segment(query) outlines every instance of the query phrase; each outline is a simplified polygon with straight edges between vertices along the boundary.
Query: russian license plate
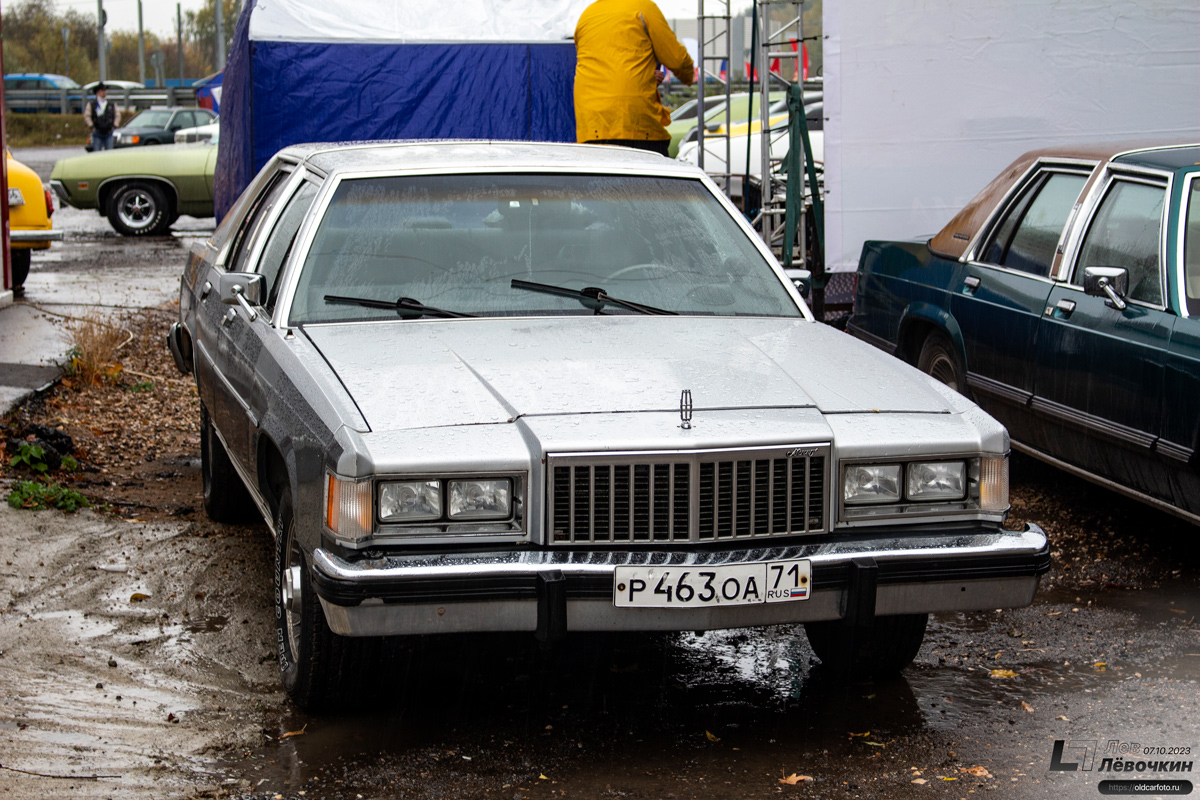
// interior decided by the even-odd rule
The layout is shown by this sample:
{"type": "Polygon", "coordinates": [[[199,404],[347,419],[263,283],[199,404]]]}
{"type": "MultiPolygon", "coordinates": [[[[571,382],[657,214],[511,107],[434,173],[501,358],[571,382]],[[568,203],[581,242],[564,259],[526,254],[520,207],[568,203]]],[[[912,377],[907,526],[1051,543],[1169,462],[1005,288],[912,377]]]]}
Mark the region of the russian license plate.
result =
{"type": "Polygon", "coordinates": [[[798,559],[745,564],[672,566],[618,566],[615,571],[614,604],[618,607],[696,607],[744,605],[805,600],[810,596],[811,566],[809,560],[798,559]]]}

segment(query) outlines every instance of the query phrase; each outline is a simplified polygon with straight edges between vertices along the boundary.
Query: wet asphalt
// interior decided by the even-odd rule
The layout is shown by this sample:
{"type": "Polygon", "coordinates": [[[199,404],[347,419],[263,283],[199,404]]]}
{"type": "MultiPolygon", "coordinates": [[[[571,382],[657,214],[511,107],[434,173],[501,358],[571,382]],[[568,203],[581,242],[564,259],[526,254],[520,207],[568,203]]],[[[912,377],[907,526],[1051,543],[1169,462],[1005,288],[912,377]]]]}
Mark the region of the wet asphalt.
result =
{"type": "MultiPolygon", "coordinates": [[[[1070,559],[1097,559],[1095,552],[1066,544],[1034,604],[1026,609],[936,615],[915,663],[898,678],[884,683],[845,683],[825,672],[806,644],[802,626],[673,635],[574,636],[549,649],[524,636],[445,637],[392,643],[345,713],[309,717],[284,704],[264,710],[259,745],[206,754],[211,781],[182,796],[268,798],[736,798],[788,796],[822,798],[1098,798],[1102,781],[1129,781],[1127,795],[1176,797],[1184,788],[1166,781],[1200,782],[1200,592],[1200,549],[1191,543],[1199,530],[1028,461],[1016,460],[1013,473],[1014,496],[1036,496],[1027,517],[1052,516],[1065,542],[1073,540],[1073,527],[1108,525],[1117,551],[1111,575],[1079,577],[1070,559]],[[1121,580],[1121,561],[1142,557],[1150,562],[1137,581],[1121,580]],[[1133,771],[1102,770],[1106,758],[1130,763],[1133,771]]],[[[64,209],[53,217],[68,239],[48,253],[34,254],[28,305],[41,313],[73,313],[80,308],[150,305],[174,296],[187,244],[212,232],[213,221],[182,218],[169,238],[123,240],[97,214],[64,209]]],[[[15,155],[45,177],[63,149],[18,150],[15,155]]],[[[223,615],[194,623],[187,635],[202,638],[226,627],[223,615]]],[[[270,582],[270,566],[264,563],[244,577],[270,582]]],[[[14,361],[10,339],[0,361],[14,361]]]]}

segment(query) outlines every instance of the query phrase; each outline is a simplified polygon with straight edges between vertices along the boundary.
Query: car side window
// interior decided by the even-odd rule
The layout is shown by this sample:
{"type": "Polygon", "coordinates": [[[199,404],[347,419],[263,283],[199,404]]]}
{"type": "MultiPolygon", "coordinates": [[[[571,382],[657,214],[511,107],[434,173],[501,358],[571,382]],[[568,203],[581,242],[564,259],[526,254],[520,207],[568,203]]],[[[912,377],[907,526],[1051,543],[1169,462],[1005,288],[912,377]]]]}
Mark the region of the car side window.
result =
{"type": "Polygon", "coordinates": [[[1057,246],[1072,210],[1088,178],[1083,174],[1067,172],[1046,172],[1036,178],[1012,206],[993,232],[983,251],[982,261],[1042,277],[1049,277],[1057,246]]]}
{"type": "Polygon", "coordinates": [[[279,273],[291,250],[299,230],[317,192],[319,187],[308,181],[304,181],[287,203],[280,215],[277,223],[268,238],[258,264],[258,272],[264,275],[267,286],[267,300],[265,305],[268,310],[273,310],[279,291],[279,273]]]}
{"type": "Polygon", "coordinates": [[[1187,202],[1187,211],[1184,236],[1185,289],[1188,316],[1200,316],[1200,179],[1193,178],[1187,202]]]}
{"type": "Polygon", "coordinates": [[[1160,251],[1160,235],[1165,195],[1165,187],[1126,180],[1115,180],[1108,189],[1083,239],[1073,282],[1082,286],[1084,269],[1091,267],[1115,267],[1128,269],[1129,299],[1155,305],[1163,305],[1163,284],[1160,251]]]}
{"type": "Polygon", "coordinates": [[[271,181],[264,189],[247,215],[240,228],[232,245],[230,257],[227,262],[227,270],[233,272],[249,271],[248,260],[253,244],[257,239],[257,233],[262,227],[281,196],[291,172],[280,172],[273,177],[271,181]]]}

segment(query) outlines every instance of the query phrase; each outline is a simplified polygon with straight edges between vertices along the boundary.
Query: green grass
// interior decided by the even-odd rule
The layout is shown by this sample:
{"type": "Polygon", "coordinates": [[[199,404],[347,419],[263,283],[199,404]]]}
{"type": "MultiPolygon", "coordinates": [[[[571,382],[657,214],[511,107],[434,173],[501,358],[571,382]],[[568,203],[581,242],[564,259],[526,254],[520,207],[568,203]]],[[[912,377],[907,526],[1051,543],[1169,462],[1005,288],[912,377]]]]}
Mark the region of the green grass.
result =
{"type": "Polygon", "coordinates": [[[66,146],[78,147],[82,152],[88,133],[81,114],[19,113],[5,113],[6,143],[10,148],[21,147],[66,146]]]}
{"type": "Polygon", "coordinates": [[[36,510],[55,508],[71,514],[81,508],[89,507],[90,503],[83,495],[72,489],[62,487],[55,483],[46,484],[34,481],[17,481],[7,499],[12,508],[36,510]]]}

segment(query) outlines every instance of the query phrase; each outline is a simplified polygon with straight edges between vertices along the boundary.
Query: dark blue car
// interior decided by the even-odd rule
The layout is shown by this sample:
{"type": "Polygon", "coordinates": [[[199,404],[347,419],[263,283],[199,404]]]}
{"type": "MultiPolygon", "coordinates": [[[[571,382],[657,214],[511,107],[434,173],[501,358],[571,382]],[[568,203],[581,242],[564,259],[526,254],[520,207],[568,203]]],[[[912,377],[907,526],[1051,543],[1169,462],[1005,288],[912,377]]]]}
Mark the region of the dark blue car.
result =
{"type": "Polygon", "coordinates": [[[1092,145],[1030,152],[1017,159],[930,241],[868,241],[861,257],[850,332],[912,364],[973,399],[1008,427],[1014,448],[1200,524],[1200,143],[1160,146],[1092,145]]]}

